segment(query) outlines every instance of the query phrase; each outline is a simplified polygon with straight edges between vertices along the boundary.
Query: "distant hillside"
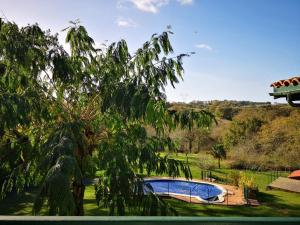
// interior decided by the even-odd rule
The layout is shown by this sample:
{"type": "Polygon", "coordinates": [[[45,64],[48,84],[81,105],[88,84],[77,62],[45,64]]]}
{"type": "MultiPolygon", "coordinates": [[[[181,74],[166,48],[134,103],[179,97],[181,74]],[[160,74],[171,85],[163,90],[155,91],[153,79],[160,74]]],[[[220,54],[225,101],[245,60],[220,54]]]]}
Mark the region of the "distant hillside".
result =
{"type": "Polygon", "coordinates": [[[211,129],[194,129],[191,132],[178,129],[170,134],[173,138],[177,139],[182,152],[190,152],[209,151],[214,143],[223,143],[226,147],[229,157],[232,161],[232,167],[239,168],[262,169],[278,168],[283,169],[300,168],[300,109],[291,107],[286,104],[281,104],[273,105],[268,102],[229,101],[210,101],[206,102],[198,101],[188,103],[169,103],[169,106],[178,110],[188,109],[201,110],[199,109],[207,110],[215,114],[218,124],[213,125],[211,129]]]}

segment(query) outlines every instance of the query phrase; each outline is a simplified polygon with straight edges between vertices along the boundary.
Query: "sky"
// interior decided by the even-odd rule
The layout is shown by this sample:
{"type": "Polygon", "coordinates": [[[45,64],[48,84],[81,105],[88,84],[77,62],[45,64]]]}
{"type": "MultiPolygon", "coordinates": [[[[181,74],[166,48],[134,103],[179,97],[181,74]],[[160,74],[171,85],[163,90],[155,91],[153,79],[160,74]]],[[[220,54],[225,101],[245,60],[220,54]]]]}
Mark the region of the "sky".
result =
{"type": "Polygon", "coordinates": [[[170,85],[166,89],[168,101],[176,101],[187,102],[195,100],[228,100],[275,101],[267,94],[272,91],[270,84],[275,81],[300,75],[300,0],[50,0],[0,0],[0,16],[23,26],[37,22],[44,29],[49,29],[54,33],[59,33],[60,40],[63,44],[66,33],[61,30],[69,25],[67,21],[79,19],[97,43],[112,42],[124,39],[128,42],[130,51],[133,52],[151,37],[152,33],[159,33],[165,30],[170,24],[175,35],[171,35],[171,42],[176,54],[194,51],[196,54],[184,59],[184,80],[173,89],[170,85]]]}

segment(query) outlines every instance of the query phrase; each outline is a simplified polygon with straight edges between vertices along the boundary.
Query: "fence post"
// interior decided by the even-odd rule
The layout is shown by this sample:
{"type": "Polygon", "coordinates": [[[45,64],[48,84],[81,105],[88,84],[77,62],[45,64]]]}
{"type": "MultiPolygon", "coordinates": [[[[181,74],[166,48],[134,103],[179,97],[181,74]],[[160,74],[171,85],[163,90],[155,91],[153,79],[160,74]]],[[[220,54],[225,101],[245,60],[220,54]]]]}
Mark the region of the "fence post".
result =
{"type": "Polygon", "coordinates": [[[244,193],[244,197],[245,199],[247,204],[246,192],[245,191],[245,185],[243,188],[243,193],[244,191],[243,195],[244,193]]]}
{"type": "Polygon", "coordinates": [[[274,171],[271,171],[271,183],[274,179],[274,175],[275,177],[274,171]]]}
{"type": "Polygon", "coordinates": [[[209,186],[207,189],[208,193],[207,198],[208,204],[209,202],[209,186]]]}
{"type": "Polygon", "coordinates": [[[249,195],[248,197],[248,189],[245,185],[244,190],[244,196],[246,200],[247,206],[249,204],[248,199],[249,195]]]}
{"type": "Polygon", "coordinates": [[[228,205],[229,197],[228,193],[228,189],[226,189],[227,195],[227,207],[228,205]]]}

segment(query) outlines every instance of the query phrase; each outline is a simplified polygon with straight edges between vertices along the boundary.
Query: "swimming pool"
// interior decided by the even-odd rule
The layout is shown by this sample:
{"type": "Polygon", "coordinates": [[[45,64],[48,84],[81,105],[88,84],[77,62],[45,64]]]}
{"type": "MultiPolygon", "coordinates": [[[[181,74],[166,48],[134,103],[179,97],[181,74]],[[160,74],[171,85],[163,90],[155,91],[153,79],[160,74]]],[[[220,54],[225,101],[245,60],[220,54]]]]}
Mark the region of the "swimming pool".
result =
{"type": "Polygon", "coordinates": [[[216,203],[224,201],[224,195],[226,194],[226,190],[220,186],[209,183],[203,182],[188,181],[184,180],[168,179],[145,179],[145,187],[144,189],[146,193],[150,191],[152,187],[153,192],[159,195],[176,195],[188,197],[192,197],[197,199],[201,202],[205,202],[216,203]]]}

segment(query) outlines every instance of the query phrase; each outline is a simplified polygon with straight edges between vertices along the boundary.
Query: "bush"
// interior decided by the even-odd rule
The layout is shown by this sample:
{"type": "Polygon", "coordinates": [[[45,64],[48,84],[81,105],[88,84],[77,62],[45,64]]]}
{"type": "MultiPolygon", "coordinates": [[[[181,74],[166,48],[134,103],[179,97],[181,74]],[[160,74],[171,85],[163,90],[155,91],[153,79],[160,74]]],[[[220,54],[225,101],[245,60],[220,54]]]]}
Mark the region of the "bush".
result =
{"type": "Polygon", "coordinates": [[[212,170],[216,168],[215,164],[216,164],[214,160],[212,159],[210,158],[212,157],[201,155],[199,155],[199,163],[198,165],[200,169],[205,170],[212,170]]]}
{"type": "Polygon", "coordinates": [[[246,175],[245,173],[241,172],[240,171],[240,175],[239,186],[243,188],[247,188],[248,192],[248,197],[251,198],[256,198],[258,193],[259,192],[258,187],[255,183],[254,178],[253,176],[246,175]]]}
{"type": "Polygon", "coordinates": [[[234,171],[230,173],[228,179],[229,183],[233,184],[233,185],[238,187],[240,182],[240,179],[241,175],[239,171],[234,171]]]}
{"type": "Polygon", "coordinates": [[[256,186],[254,180],[255,179],[251,176],[247,176],[244,172],[240,172],[239,186],[241,187],[254,188],[256,186]]]}
{"type": "Polygon", "coordinates": [[[256,186],[252,188],[249,188],[249,198],[257,198],[259,191],[258,187],[256,186]]]}
{"type": "Polygon", "coordinates": [[[85,157],[83,161],[83,165],[85,169],[84,173],[84,177],[93,178],[95,177],[96,173],[96,172],[98,169],[98,161],[96,157],[92,156],[88,156],[86,157],[85,157]]]}
{"type": "Polygon", "coordinates": [[[241,171],[234,171],[229,174],[229,182],[235,186],[242,188],[246,187],[253,195],[256,195],[258,192],[258,188],[256,184],[255,185],[254,177],[250,176],[245,173],[241,171]]]}

